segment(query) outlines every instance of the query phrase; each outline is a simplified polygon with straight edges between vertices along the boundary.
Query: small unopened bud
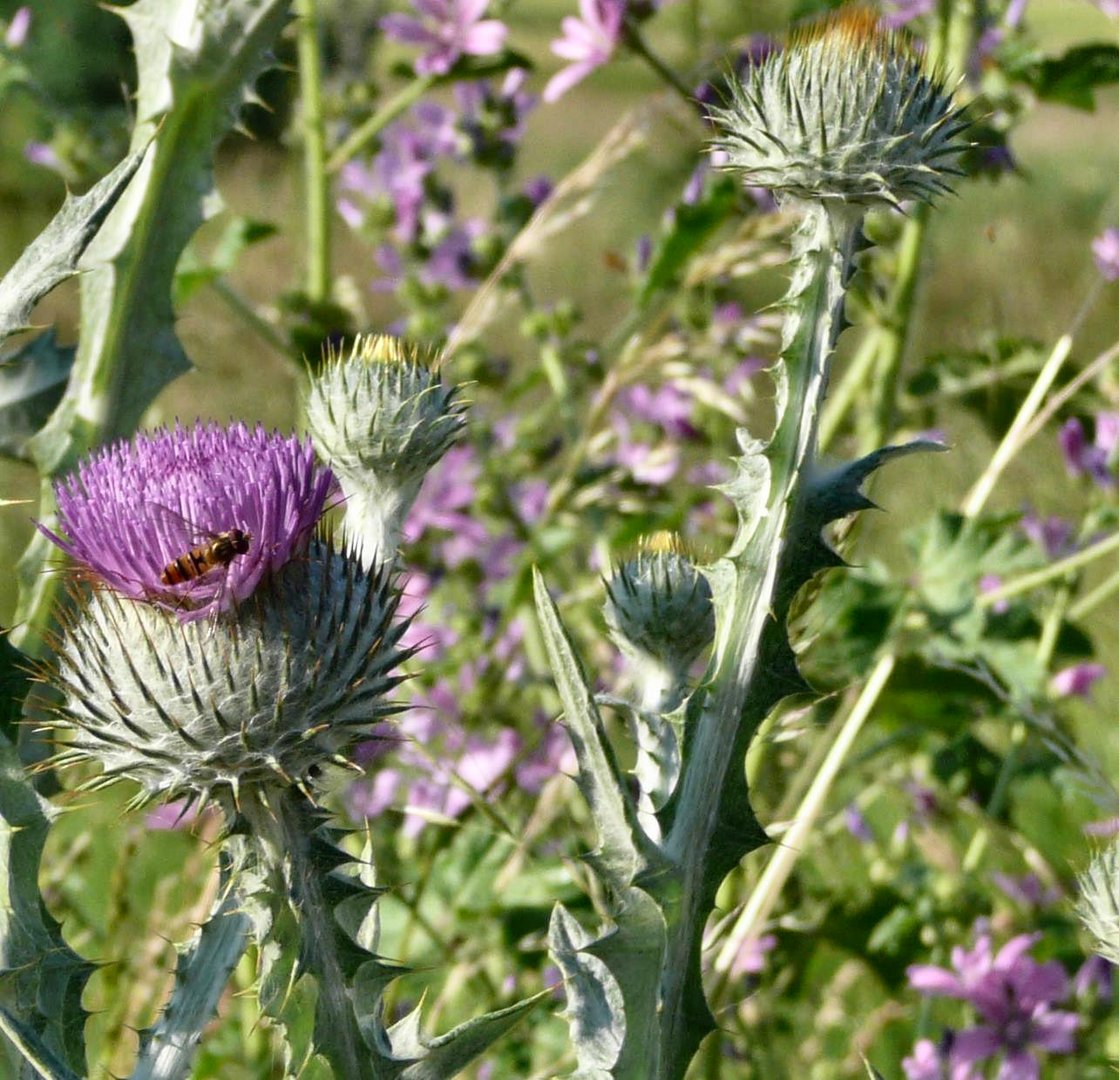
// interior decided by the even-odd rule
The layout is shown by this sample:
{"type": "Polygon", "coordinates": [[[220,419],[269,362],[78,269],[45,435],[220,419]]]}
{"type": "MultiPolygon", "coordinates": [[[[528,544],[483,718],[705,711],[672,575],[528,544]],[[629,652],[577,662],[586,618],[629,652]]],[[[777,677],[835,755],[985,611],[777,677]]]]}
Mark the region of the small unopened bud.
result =
{"type": "Polygon", "coordinates": [[[340,482],[346,500],[343,531],[367,564],[393,561],[407,513],[418,492],[424,476],[458,438],[464,426],[464,404],[457,398],[457,388],[441,382],[438,354],[426,355],[387,336],[358,337],[348,355],[329,354],[321,370],[312,377],[306,403],[307,425],[317,451],[330,466],[340,482]]]}
{"type": "Polygon", "coordinates": [[[1078,879],[1079,893],[1078,912],[1083,925],[1097,942],[1097,953],[1114,964],[1119,964],[1119,845],[1113,844],[1107,849],[1094,856],[1087,870],[1078,879]]]}
{"type": "Polygon", "coordinates": [[[631,676],[639,695],[638,708],[663,714],[677,707],[685,695],[689,668],[713,640],[715,628],[711,589],[707,579],[684,553],[677,538],[662,532],[648,539],[637,556],[624,564],[607,583],[607,598],[603,609],[611,637],[628,662],[631,676]]]}
{"type": "Polygon", "coordinates": [[[925,74],[923,58],[903,34],[882,30],[874,12],[858,8],[843,10],[794,34],[786,49],[752,65],[733,89],[729,107],[711,109],[711,115],[724,131],[718,146],[727,154],[726,168],[739,171],[744,184],[802,199],[861,205],[931,199],[949,189],[949,178],[961,175],[956,163],[965,146],[959,137],[969,124],[937,76],[925,74]]]}

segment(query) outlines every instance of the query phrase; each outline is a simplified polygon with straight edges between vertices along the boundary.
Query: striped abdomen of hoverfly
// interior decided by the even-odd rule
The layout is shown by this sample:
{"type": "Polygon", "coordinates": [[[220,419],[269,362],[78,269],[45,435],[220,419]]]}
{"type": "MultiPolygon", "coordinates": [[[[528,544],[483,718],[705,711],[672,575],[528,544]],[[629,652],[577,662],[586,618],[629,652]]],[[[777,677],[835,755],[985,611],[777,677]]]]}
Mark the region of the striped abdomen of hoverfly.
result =
{"type": "Polygon", "coordinates": [[[175,585],[194,580],[220,567],[228,567],[234,558],[248,552],[252,536],[249,532],[237,528],[212,535],[207,542],[197,545],[168,563],[161,572],[160,581],[166,585],[175,585]]]}

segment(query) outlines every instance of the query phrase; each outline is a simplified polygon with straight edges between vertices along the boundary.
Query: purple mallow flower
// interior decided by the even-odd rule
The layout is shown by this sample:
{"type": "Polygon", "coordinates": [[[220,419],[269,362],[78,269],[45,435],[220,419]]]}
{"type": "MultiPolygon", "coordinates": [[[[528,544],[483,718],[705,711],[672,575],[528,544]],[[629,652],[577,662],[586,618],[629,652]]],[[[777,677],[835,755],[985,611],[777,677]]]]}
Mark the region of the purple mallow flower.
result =
{"type": "Polygon", "coordinates": [[[1052,694],[1057,697],[1067,697],[1071,696],[1085,698],[1090,697],[1094,684],[1106,675],[1107,670],[1104,665],[1096,663],[1081,663],[1066,668],[1055,674],[1050,681],[1049,687],[1052,694]]]}
{"type": "Polygon", "coordinates": [[[32,17],[30,7],[25,5],[16,10],[9,23],[4,38],[5,45],[13,49],[20,48],[26,41],[30,29],[32,17]]]}
{"type": "MultiPolygon", "coordinates": [[[[1093,240],[1092,247],[1093,254],[1098,271],[1105,281],[1112,282],[1119,280],[1119,228],[1109,227],[1093,240]]],[[[1119,14],[1119,5],[1115,10],[1119,14]]]]}
{"type": "Polygon", "coordinates": [[[1089,445],[1081,421],[1075,417],[1068,420],[1058,433],[1058,441],[1068,474],[1073,477],[1088,475],[1100,488],[1113,489],[1116,483],[1112,468],[1116,456],[1119,451],[1119,413],[1100,412],[1095,418],[1093,443],[1089,445]]]}
{"type": "Polygon", "coordinates": [[[1043,551],[1048,558],[1056,560],[1075,552],[1076,544],[1072,525],[1069,521],[1054,515],[1042,518],[1033,511],[1026,511],[1020,521],[1019,526],[1023,533],[1043,551]]]}
{"type": "Polygon", "coordinates": [[[607,62],[615,51],[621,38],[627,0],[579,0],[580,17],[566,16],[562,21],[563,36],[551,43],[551,50],[555,55],[572,62],[548,81],[542,95],[545,102],[553,103],[593,71],[607,62]]]}
{"type": "MultiPolygon", "coordinates": [[[[922,994],[955,998],[973,1005],[982,1022],[952,1035],[946,1055],[952,1070],[943,1075],[967,1076],[972,1065],[1002,1053],[999,1076],[1007,1080],[1036,1080],[1041,1071],[1035,1052],[1072,1053],[1079,1019],[1074,1013],[1052,1008],[1067,997],[1070,989],[1067,973],[1059,962],[1039,963],[1026,955],[1041,935],[1028,933],[1014,938],[993,955],[989,935],[980,932],[972,951],[957,947],[952,950],[952,970],[930,965],[915,965],[906,969],[910,984],[922,994]]],[[[932,1061],[926,1047],[906,1062],[908,1077],[937,1076],[936,1072],[920,1072],[919,1067],[932,1061]]]]}
{"type": "Polygon", "coordinates": [[[445,75],[462,55],[482,56],[495,54],[503,48],[508,29],[499,19],[482,19],[489,0],[415,0],[415,7],[421,19],[399,14],[390,14],[382,18],[380,25],[387,36],[404,44],[423,46],[426,50],[414,63],[418,75],[445,75]]]}
{"type": "Polygon", "coordinates": [[[935,0],[887,0],[884,13],[881,22],[883,27],[890,29],[895,29],[908,23],[933,11],[936,5],[935,0]]]}
{"type": "Polygon", "coordinates": [[[228,428],[199,424],[191,429],[160,430],[101,448],[56,486],[59,534],[40,526],[44,533],[87,571],[120,594],[172,610],[182,622],[209,617],[248,597],[264,578],[304,550],[334,486],[333,473],[316,465],[310,442],[236,424],[228,428]]]}

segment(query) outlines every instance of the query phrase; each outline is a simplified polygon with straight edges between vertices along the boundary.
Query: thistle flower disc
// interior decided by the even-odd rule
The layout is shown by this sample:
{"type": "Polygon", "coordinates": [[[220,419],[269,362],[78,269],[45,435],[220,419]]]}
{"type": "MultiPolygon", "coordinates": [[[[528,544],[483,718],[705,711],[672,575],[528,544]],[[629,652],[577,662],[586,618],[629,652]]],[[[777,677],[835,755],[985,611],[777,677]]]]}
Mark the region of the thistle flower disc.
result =
{"type": "Polygon", "coordinates": [[[304,550],[335,482],[331,472],[317,466],[310,443],[238,424],[226,427],[198,424],[192,429],[161,430],[109,445],[93,454],[70,476],[55,486],[61,535],[42,527],[42,531],[73,559],[121,595],[171,609],[183,622],[208,618],[248,597],[264,578],[304,550]],[[236,545],[213,554],[211,548],[233,531],[236,545]]]}
{"type": "Polygon", "coordinates": [[[717,146],[727,153],[727,168],[739,171],[744,183],[801,199],[846,201],[854,204],[899,203],[904,200],[929,201],[949,188],[949,178],[961,175],[956,163],[965,146],[960,137],[968,123],[937,76],[926,75],[921,56],[902,34],[881,30],[873,12],[858,8],[845,10],[795,35],[785,50],[753,65],[733,88],[730,106],[710,110],[724,134],[717,146]]]}
{"type": "Polygon", "coordinates": [[[62,766],[92,759],[104,768],[94,787],[125,776],[142,785],[141,802],[157,795],[233,799],[245,788],[306,783],[316,768],[332,760],[341,763],[356,743],[370,737],[375,723],[394,709],[383,698],[402,678],[392,672],[410,653],[398,646],[408,620],[393,621],[398,597],[388,571],[367,572],[355,558],[314,538],[305,557],[290,562],[238,607],[236,621],[182,625],[156,606],[132,602],[109,590],[99,590],[66,618],[51,677],[67,697],[59,727],[76,732],[51,763],[62,766]]]}

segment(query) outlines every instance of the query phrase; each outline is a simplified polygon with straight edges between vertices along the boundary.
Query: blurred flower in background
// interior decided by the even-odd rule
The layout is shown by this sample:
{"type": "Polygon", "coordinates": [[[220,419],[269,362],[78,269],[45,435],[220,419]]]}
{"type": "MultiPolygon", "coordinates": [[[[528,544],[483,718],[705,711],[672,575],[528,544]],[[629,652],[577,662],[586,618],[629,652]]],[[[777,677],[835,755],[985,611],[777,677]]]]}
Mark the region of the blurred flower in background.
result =
{"type": "Polygon", "coordinates": [[[496,54],[503,47],[508,29],[499,19],[483,19],[489,0],[415,0],[415,7],[420,15],[419,19],[396,13],[388,14],[381,19],[381,27],[387,36],[403,44],[423,46],[426,50],[414,63],[418,75],[444,75],[462,55],[482,56],[496,54]]]}
{"type": "Polygon", "coordinates": [[[542,94],[545,103],[553,103],[595,70],[610,60],[620,42],[626,9],[625,0],[579,0],[579,16],[565,16],[561,24],[563,36],[551,43],[551,52],[571,63],[551,78],[542,94]]]}
{"type": "MultiPolygon", "coordinates": [[[[1057,961],[1039,963],[1026,954],[1042,938],[1038,933],[1018,935],[993,954],[990,935],[981,930],[971,951],[958,946],[951,951],[952,970],[932,965],[912,965],[906,970],[910,985],[924,995],[954,998],[974,1006],[981,1023],[953,1034],[947,1056],[953,1067],[971,1065],[1002,1054],[999,1077],[1027,1079],[1041,1075],[1037,1052],[1068,1053],[1075,1051],[1075,1034],[1080,1022],[1077,1014],[1052,1007],[1068,998],[1071,983],[1063,966],[1057,961]]],[[[927,1047],[915,1052],[905,1070],[911,1079],[932,1074],[915,1071],[930,1057],[927,1047]]]]}

